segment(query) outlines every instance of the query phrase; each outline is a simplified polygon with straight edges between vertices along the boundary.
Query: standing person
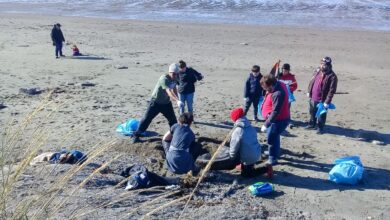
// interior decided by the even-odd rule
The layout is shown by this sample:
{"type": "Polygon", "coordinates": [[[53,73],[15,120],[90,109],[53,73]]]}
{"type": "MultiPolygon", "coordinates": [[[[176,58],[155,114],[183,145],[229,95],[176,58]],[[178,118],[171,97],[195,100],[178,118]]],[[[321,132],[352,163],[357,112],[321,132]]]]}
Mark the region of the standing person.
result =
{"type": "Polygon", "coordinates": [[[279,77],[278,80],[282,82],[288,86],[289,86],[291,93],[294,93],[294,90],[295,92],[298,86],[297,81],[295,77],[290,71],[290,64],[286,63],[282,65],[282,73],[279,77]]]}
{"type": "Polygon", "coordinates": [[[174,173],[179,174],[184,174],[190,171],[193,171],[193,173],[197,173],[198,169],[195,164],[196,159],[200,153],[201,148],[195,141],[195,135],[190,127],[193,121],[193,115],[189,113],[183,113],[179,118],[179,123],[173,125],[170,129],[164,136],[162,142],[164,149],[166,157],[166,162],[169,170],[174,173]]]}
{"type": "Polygon", "coordinates": [[[310,119],[309,124],[306,128],[309,129],[315,129],[318,121],[317,135],[323,133],[326,120],[326,113],[320,115],[318,119],[315,117],[318,109],[317,105],[322,102],[326,110],[327,109],[332,100],[333,97],[336,92],[337,88],[338,79],[336,75],[332,69],[332,61],[330,57],[324,57],[321,61],[320,66],[314,73],[313,77],[310,81],[307,94],[310,99],[309,104],[310,119]]]}
{"type": "Polygon", "coordinates": [[[62,52],[63,42],[65,42],[65,39],[62,32],[61,28],[61,24],[60,23],[56,23],[58,24],[55,24],[51,32],[51,36],[53,43],[53,44],[55,47],[55,53],[57,60],[59,57],[60,56],[64,56],[62,52]]]}
{"type": "Polygon", "coordinates": [[[248,112],[251,105],[252,104],[253,104],[254,110],[254,120],[259,123],[258,114],[258,107],[260,99],[263,94],[263,90],[260,84],[260,81],[263,76],[260,72],[260,66],[256,65],[255,64],[252,68],[251,72],[248,77],[246,81],[244,91],[245,111],[245,115],[247,115],[247,111],[248,112]]]}
{"type": "Polygon", "coordinates": [[[184,104],[179,110],[181,115],[182,114],[184,113],[185,103],[187,103],[188,112],[192,114],[193,114],[193,103],[195,88],[195,82],[203,79],[203,75],[194,69],[190,67],[187,67],[186,63],[182,60],[179,61],[179,65],[180,71],[178,77],[178,92],[180,101],[184,104]]]}
{"type": "MultiPolygon", "coordinates": [[[[278,80],[282,82],[287,86],[289,87],[291,93],[293,94],[296,90],[298,86],[297,81],[295,77],[290,71],[290,64],[286,63],[282,65],[282,72],[280,76],[279,74],[278,80]]],[[[291,112],[291,102],[289,102],[290,114],[291,112]]]]}
{"type": "Polygon", "coordinates": [[[169,67],[169,71],[167,74],[163,74],[159,79],[152,93],[150,101],[148,107],[144,116],[141,120],[138,129],[134,132],[131,143],[139,142],[139,138],[142,133],[146,131],[152,120],[160,113],[162,113],[169,123],[170,128],[171,126],[177,123],[176,117],[172,105],[171,100],[175,101],[180,108],[183,104],[177,96],[176,85],[176,78],[179,71],[177,64],[173,63],[169,67]]]}
{"type": "Polygon", "coordinates": [[[262,88],[266,91],[266,93],[262,107],[261,106],[262,116],[266,119],[265,124],[261,128],[261,132],[267,132],[267,142],[269,146],[269,156],[268,163],[272,165],[277,164],[277,158],[279,157],[280,149],[280,134],[285,130],[288,125],[290,120],[290,116],[287,86],[283,83],[278,81],[274,75],[269,74],[265,76],[261,79],[261,84],[262,88]]]}

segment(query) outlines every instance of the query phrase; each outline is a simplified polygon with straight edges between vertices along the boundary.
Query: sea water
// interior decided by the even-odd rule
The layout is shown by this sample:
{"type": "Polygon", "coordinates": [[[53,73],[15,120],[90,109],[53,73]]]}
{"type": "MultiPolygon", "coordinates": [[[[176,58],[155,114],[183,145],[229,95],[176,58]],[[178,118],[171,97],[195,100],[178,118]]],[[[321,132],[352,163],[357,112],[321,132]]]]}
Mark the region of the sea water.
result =
{"type": "Polygon", "coordinates": [[[95,17],[117,19],[131,19],[161,21],[168,21],[204,23],[224,23],[270,25],[323,28],[364,29],[383,31],[390,31],[390,0],[265,0],[151,0],[34,0],[0,0],[0,13],[28,13],[50,15],[95,17]]]}

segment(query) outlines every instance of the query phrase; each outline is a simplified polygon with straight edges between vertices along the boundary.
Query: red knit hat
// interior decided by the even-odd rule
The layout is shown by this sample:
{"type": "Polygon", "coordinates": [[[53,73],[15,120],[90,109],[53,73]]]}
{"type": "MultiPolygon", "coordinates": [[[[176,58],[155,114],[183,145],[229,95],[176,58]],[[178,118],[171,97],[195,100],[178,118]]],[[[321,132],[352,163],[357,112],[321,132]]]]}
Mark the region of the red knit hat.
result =
{"type": "Polygon", "coordinates": [[[230,116],[232,121],[235,122],[240,118],[244,116],[244,110],[241,108],[235,108],[237,109],[233,109],[231,112],[230,116]]]}

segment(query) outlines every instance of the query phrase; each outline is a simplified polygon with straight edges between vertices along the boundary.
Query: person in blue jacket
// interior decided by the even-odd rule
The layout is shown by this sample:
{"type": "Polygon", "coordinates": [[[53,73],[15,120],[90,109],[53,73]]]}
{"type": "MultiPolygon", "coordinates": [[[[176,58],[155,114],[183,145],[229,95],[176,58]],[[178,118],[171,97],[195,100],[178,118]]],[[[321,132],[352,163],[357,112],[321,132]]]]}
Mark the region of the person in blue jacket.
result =
{"type": "Polygon", "coordinates": [[[189,113],[182,113],[179,118],[179,123],[174,124],[170,129],[164,136],[162,142],[166,157],[166,162],[169,170],[173,173],[180,174],[184,174],[192,170],[196,174],[199,170],[195,163],[196,159],[202,150],[195,140],[195,135],[190,127],[193,121],[193,116],[189,113]]]}
{"type": "Polygon", "coordinates": [[[260,84],[260,81],[262,77],[262,75],[260,72],[260,66],[256,65],[254,65],[246,81],[244,91],[245,110],[244,112],[246,116],[248,112],[251,105],[253,105],[254,109],[254,120],[258,122],[259,120],[257,114],[258,116],[258,107],[260,99],[263,95],[264,92],[260,84]]]}

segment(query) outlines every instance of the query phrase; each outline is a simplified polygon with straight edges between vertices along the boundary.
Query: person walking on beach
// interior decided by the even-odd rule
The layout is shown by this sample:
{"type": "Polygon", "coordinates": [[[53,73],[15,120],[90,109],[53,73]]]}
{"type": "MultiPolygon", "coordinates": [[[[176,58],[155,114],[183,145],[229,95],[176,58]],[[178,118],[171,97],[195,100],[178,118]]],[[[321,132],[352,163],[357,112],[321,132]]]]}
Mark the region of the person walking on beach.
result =
{"type": "Polygon", "coordinates": [[[195,82],[199,81],[203,79],[203,75],[192,68],[191,67],[187,67],[186,63],[182,60],[179,61],[179,65],[180,71],[178,77],[178,93],[180,101],[183,102],[184,105],[181,107],[179,109],[180,114],[184,114],[185,104],[187,104],[188,112],[192,114],[193,114],[193,104],[195,89],[195,82]]]}
{"type": "Polygon", "coordinates": [[[338,79],[332,68],[332,61],[330,57],[324,57],[321,61],[320,66],[315,72],[309,83],[308,90],[309,104],[310,120],[308,125],[305,129],[316,129],[316,125],[318,124],[317,130],[316,134],[323,134],[327,114],[325,113],[320,115],[317,120],[316,115],[318,109],[317,106],[319,103],[323,103],[324,108],[327,109],[332,101],[333,96],[336,92],[337,88],[338,79]]]}
{"type": "MultiPolygon", "coordinates": [[[[286,63],[282,65],[282,72],[280,76],[279,74],[278,80],[282,82],[287,86],[289,87],[291,93],[293,94],[296,90],[298,86],[297,81],[295,77],[295,75],[290,72],[290,64],[286,63]]],[[[291,113],[291,101],[289,104],[290,111],[291,113]]]]}
{"type": "Polygon", "coordinates": [[[139,138],[142,133],[146,131],[152,120],[160,113],[168,120],[170,128],[177,123],[176,117],[172,105],[171,100],[176,101],[178,107],[182,107],[183,103],[179,99],[177,95],[176,84],[177,75],[179,71],[177,64],[173,63],[169,66],[168,73],[161,76],[158,81],[152,93],[150,103],[149,101],[148,107],[144,116],[141,120],[138,129],[134,133],[132,137],[131,143],[139,142],[139,138]]]}
{"type": "Polygon", "coordinates": [[[193,115],[190,113],[182,113],[179,118],[179,123],[173,125],[170,129],[164,136],[162,142],[166,157],[166,162],[169,170],[173,173],[180,174],[184,174],[192,170],[195,175],[200,169],[196,167],[195,162],[196,159],[200,153],[201,149],[199,145],[195,142],[195,135],[190,127],[193,121],[193,115]]]}
{"type": "Polygon", "coordinates": [[[53,43],[53,44],[55,47],[55,53],[57,60],[59,57],[60,56],[64,56],[62,52],[63,42],[65,42],[65,39],[62,32],[61,28],[61,24],[60,23],[56,23],[58,24],[55,24],[51,32],[51,36],[53,43]]]}
{"type": "Polygon", "coordinates": [[[265,124],[261,127],[261,131],[267,133],[268,152],[269,156],[268,163],[272,165],[277,164],[277,159],[280,153],[280,134],[284,132],[289,123],[290,119],[290,114],[288,98],[288,93],[286,85],[283,83],[278,81],[274,75],[270,74],[263,77],[260,82],[262,87],[266,92],[263,104],[261,108],[262,114],[265,120],[265,124]]]}
{"type": "Polygon", "coordinates": [[[259,122],[258,115],[258,107],[260,99],[263,95],[263,90],[260,84],[260,81],[263,76],[260,72],[260,66],[256,65],[254,65],[251,70],[245,84],[244,91],[245,111],[245,116],[249,110],[250,106],[253,105],[254,109],[254,121],[259,122]]]}

